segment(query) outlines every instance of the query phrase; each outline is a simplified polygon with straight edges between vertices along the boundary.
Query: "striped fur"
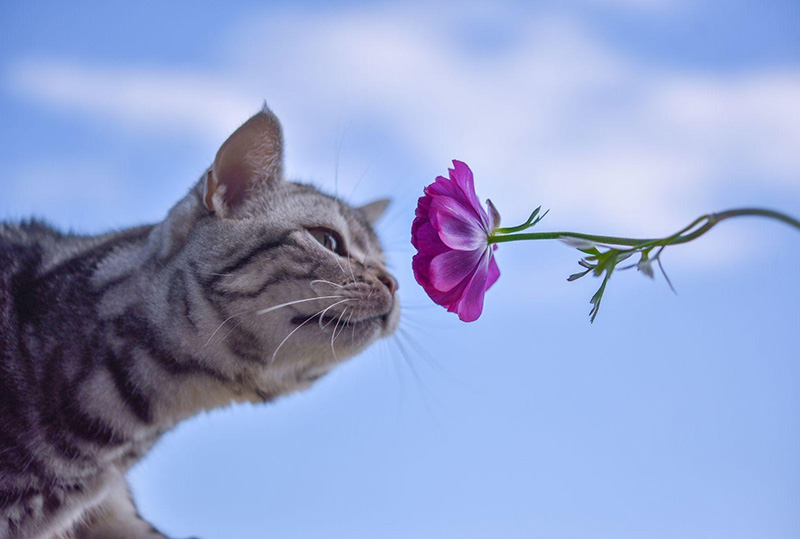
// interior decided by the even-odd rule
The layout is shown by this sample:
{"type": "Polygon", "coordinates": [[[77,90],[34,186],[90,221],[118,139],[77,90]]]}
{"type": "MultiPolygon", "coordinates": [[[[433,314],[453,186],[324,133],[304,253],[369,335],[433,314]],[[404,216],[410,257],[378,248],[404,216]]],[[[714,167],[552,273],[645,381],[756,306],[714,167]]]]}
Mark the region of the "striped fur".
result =
{"type": "Polygon", "coordinates": [[[264,402],[307,387],[339,363],[395,330],[399,316],[394,280],[385,269],[379,242],[373,231],[374,207],[354,208],[309,186],[283,180],[281,127],[269,110],[263,110],[225,141],[213,165],[161,223],[95,237],[62,234],[42,223],[0,224],[0,538],[57,537],[165,537],[138,516],[125,482],[125,473],[177,422],[198,412],[236,402],[264,402]],[[347,252],[332,252],[308,231],[322,227],[337,232],[347,252]]]}

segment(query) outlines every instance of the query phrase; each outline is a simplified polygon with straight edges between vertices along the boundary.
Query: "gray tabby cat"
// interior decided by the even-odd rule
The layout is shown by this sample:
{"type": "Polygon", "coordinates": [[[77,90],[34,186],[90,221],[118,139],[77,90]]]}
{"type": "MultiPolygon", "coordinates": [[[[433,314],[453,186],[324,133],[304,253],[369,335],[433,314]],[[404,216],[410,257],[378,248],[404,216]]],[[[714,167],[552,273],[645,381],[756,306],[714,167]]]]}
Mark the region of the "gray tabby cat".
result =
{"type": "Polygon", "coordinates": [[[386,270],[381,249],[372,225],[387,205],[383,200],[356,209],[311,187],[283,180],[281,127],[276,117],[266,108],[246,122],[221,146],[211,167],[162,222],[96,237],[65,235],[37,222],[19,225],[0,224],[0,538],[63,537],[164,537],[137,514],[124,475],[176,423],[201,411],[237,402],[265,402],[309,386],[340,362],[394,331],[399,319],[396,281],[386,270]]]}

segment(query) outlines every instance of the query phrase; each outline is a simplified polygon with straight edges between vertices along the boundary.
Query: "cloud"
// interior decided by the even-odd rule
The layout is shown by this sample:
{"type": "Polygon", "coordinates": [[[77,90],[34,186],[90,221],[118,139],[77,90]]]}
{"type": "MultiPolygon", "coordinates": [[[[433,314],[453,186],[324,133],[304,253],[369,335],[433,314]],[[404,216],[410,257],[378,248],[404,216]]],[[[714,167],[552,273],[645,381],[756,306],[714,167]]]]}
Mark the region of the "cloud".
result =
{"type": "MultiPolygon", "coordinates": [[[[342,118],[370,128],[375,138],[394,142],[387,150],[397,160],[413,163],[414,173],[442,172],[452,156],[467,160],[477,173],[481,193],[492,197],[506,216],[521,216],[540,203],[552,208],[551,225],[601,225],[608,234],[636,230],[648,234],[672,229],[711,207],[732,182],[756,177],[761,191],[788,195],[796,208],[800,191],[800,70],[768,68],[730,73],[688,70],[647,61],[597,38],[590,20],[550,13],[532,13],[511,5],[485,5],[457,11],[417,5],[352,8],[351,12],[289,11],[249,17],[230,32],[229,60],[224,68],[212,67],[191,71],[137,66],[99,66],[54,59],[30,59],[17,65],[10,78],[17,90],[42,103],[117,121],[122,128],[221,139],[267,96],[288,127],[292,167],[320,177],[331,174],[332,135],[341,128],[342,118]]],[[[371,161],[375,148],[348,148],[355,162],[371,161]]]]}
{"type": "Polygon", "coordinates": [[[114,120],[124,128],[174,136],[190,135],[208,137],[218,136],[233,129],[259,106],[259,98],[236,90],[234,86],[219,82],[209,73],[168,68],[96,65],[61,59],[35,58],[19,62],[12,67],[9,77],[13,90],[43,104],[96,118],[114,120]]]}

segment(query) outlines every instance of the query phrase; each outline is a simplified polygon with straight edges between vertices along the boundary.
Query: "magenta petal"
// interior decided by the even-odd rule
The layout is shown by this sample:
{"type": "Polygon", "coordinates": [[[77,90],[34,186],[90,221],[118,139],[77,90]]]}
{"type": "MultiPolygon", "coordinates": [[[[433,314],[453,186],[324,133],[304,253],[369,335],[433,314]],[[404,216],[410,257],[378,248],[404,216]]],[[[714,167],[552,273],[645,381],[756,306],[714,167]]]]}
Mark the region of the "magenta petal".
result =
{"type": "Polygon", "coordinates": [[[477,265],[481,258],[482,253],[479,249],[475,251],[448,251],[438,255],[431,260],[429,274],[431,282],[436,289],[443,292],[448,292],[475,271],[477,265]]]}
{"type": "Polygon", "coordinates": [[[485,230],[481,228],[480,224],[472,213],[459,203],[453,199],[445,197],[435,197],[432,203],[430,216],[432,225],[439,230],[439,236],[443,243],[452,249],[463,250],[475,250],[484,248],[488,242],[485,230]]]}
{"type": "Polygon", "coordinates": [[[488,270],[488,258],[490,255],[488,250],[483,253],[483,257],[480,261],[476,270],[462,295],[458,305],[458,315],[461,320],[465,322],[471,322],[477,320],[480,316],[482,312],[485,292],[487,288],[488,270]]]}
{"type": "Polygon", "coordinates": [[[500,271],[495,258],[492,255],[489,264],[488,273],[486,287],[486,291],[499,279],[500,275],[500,271]]]}
{"type": "Polygon", "coordinates": [[[422,222],[417,228],[415,232],[415,246],[418,251],[426,254],[432,257],[450,249],[440,240],[439,233],[429,222],[422,222]]]}
{"type": "Polygon", "coordinates": [[[449,169],[450,177],[459,187],[468,201],[470,206],[481,220],[484,229],[488,229],[490,224],[488,216],[480,202],[475,191],[473,174],[470,168],[464,163],[457,160],[452,160],[454,169],[449,169]]]}
{"type": "Polygon", "coordinates": [[[457,199],[465,198],[457,184],[450,179],[440,176],[436,178],[434,183],[425,188],[425,194],[430,197],[435,196],[445,196],[457,199]]]}

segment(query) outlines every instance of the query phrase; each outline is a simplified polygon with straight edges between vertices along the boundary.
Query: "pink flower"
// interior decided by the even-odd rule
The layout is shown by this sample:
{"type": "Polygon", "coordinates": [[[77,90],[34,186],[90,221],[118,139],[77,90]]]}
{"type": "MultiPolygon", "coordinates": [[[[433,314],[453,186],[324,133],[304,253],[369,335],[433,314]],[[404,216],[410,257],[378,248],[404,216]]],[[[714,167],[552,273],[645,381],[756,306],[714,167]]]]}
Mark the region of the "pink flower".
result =
{"type": "Polygon", "coordinates": [[[412,244],[418,251],[411,262],[415,278],[434,302],[445,307],[451,312],[456,312],[462,321],[472,322],[481,315],[485,293],[499,277],[500,273],[492,252],[498,246],[489,244],[488,237],[499,225],[500,217],[491,202],[487,200],[488,212],[481,205],[475,192],[472,172],[464,162],[453,160],[453,169],[449,169],[449,179],[440,176],[424,190],[425,195],[419,199],[415,219],[412,226],[412,244]]]}

